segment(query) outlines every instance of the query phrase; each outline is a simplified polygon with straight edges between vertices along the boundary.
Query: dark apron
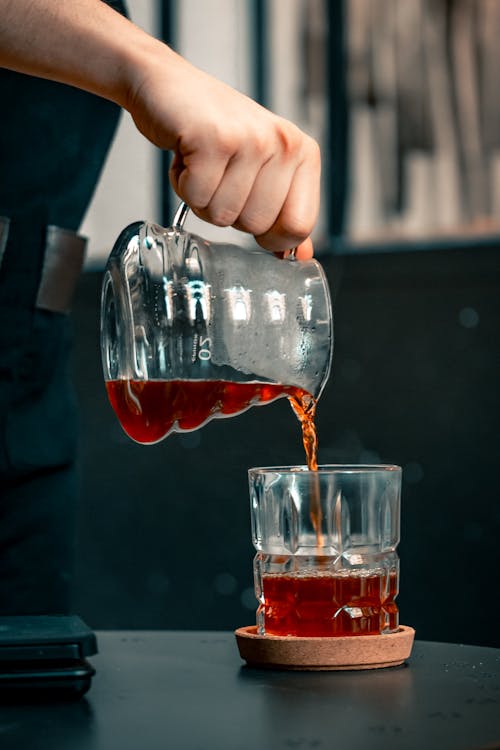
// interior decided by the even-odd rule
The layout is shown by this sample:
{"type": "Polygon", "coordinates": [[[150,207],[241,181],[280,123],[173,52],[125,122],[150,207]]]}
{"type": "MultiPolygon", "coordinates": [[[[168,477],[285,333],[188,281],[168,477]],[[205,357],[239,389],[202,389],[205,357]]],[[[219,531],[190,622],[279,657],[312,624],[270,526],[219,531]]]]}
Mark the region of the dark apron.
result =
{"type": "MultiPolygon", "coordinates": [[[[78,432],[76,401],[69,373],[69,360],[72,336],[69,315],[37,307],[37,297],[44,264],[46,229],[49,224],[77,230],[87,210],[118,122],[119,108],[107,101],[68,86],[0,69],[0,98],[2,113],[0,120],[0,215],[10,218],[8,238],[0,266],[0,614],[64,613],[70,611],[70,595],[75,539],[75,522],[78,481],[76,467],[78,432]]],[[[124,11],[120,3],[110,2],[116,9],[124,11]]]]}

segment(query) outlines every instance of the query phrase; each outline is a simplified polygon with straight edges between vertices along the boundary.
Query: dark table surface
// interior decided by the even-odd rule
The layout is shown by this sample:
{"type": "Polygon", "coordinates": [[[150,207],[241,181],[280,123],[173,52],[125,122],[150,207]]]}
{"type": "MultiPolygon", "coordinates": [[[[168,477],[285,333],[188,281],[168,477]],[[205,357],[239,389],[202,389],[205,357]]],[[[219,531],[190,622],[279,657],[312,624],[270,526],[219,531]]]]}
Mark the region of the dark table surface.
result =
{"type": "Polygon", "coordinates": [[[398,668],[360,672],[298,673],[249,669],[241,662],[232,633],[197,632],[136,632],[98,632],[100,654],[90,659],[98,671],[85,698],[73,703],[0,706],[0,750],[49,748],[53,750],[215,750],[354,750],[384,750],[414,748],[420,750],[463,750],[500,748],[500,649],[416,641],[409,664],[398,668]]]}

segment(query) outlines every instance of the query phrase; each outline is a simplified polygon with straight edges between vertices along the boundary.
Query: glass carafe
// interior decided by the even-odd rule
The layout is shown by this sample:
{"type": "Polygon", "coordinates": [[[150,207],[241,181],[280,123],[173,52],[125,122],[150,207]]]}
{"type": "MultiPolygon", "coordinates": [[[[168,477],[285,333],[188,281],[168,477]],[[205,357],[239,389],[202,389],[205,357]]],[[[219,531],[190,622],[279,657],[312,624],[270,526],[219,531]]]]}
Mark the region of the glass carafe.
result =
{"type": "Polygon", "coordinates": [[[316,260],[281,259],[262,249],[244,249],[231,244],[212,243],[182,228],[188,209],[182,203],[170,228],[164,228],[148,221],[133,223],[121,232],[109,257],[103,281],[101,309],[101,342],[104,376],[110,401],[126,433],[140,443],[154,443],[166,437],[170,432],[194,430],[212,418],[230,416],[282,396],[303,394],[317,400],[329,375],[333,345],[332,311],[328,285],[323,269],[316,260]]]}

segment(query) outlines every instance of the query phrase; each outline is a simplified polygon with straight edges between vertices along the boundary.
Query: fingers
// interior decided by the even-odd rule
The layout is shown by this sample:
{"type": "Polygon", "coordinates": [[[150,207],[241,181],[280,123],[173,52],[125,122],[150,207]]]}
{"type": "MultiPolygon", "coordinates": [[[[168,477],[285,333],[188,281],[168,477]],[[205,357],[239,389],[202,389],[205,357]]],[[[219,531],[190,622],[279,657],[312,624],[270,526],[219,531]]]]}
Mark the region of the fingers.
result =
{"type": "Polygon", "coordinates": [[[308,238],[298,246],[290,250],[282,251],[275,251],[274,255],[280,259],[289,258],[293,255],[293,257],[299,260],[308,260],[312,258],[314,254],[314,249],[313,244],[311,238],[308,238]]]}
{"type": "Polygon", "coordinates": [[[174,158],[169,175],[174,190],[191,208],[197,216],[220,226],[230,225],[254,235],[261,246],[277,253],[298,248],[297,257],[309,257],[313,247],[308,239],[317,218],[319,207],[320,161],[319,148],[313,140],[290,122],[275,115],[242,94],[191,65],[163,44],[158,43],[141,62],[141,74],[135,81],[127,105],[139,130],[158,147],[174,151],[174,158]]]}
{"type": "MultiPolygon", "coordinates": [[[[246,202],[243,207],[234,224],[237,229],[253,234],[256,238],[263,235],[265,248],[274,252],[288,250],[297,244],[294,237],[274,237],[271,241],[265,236],[277,222],[290,190],[296,170],[296,165],[278,155],[273,157],[261,168],[256,176],[246,202]]],[[[301,237],[299,241],[305,238],[301,237]]]]}
{"type": "Polygon", "coordinates": [[[295,257],[299,260],[308,260],[312,258],[314,254],[314,250],[312,241],[309,237],[296,248],[295,257]]]}
{"type": "Polygon", "coordinates": [[[241,122],[219,128],[209,128],[202,139],[196,132],[180,140],[170,172],[172,185],[181,198],[186,201],[199,217],[218,226],[231,226],[236,224],[253,189],[255,181],[261,170],[272,157],[274,145],[267,131],[270,115],[259,107],[257,113],[256,123],[241,122]],[[266,122],[263,128],[262,118],[266,122]]]}
{"type": "Polygon", "coordinates": [[[214,135],[210,140],[199,136],[191,142],[190,137],[186,137],[178,144],[169,173],[172,186],[179,196],[188,203],[195,213],[208,207],[223,178],[228,162],[232,156],[232,150],[229,146],[225,146],[214,135]]]}
{"type": "Polygon", "coordinates": [[[258,166],[262,160],[255,154],[253,149],[245,148],[232,157],[228,164],[219,184],[207,206],[197,213],[200,217],[218,226],[235,226],[254,188],[258,166]]]}
{"type": "Polygon", "coordinates": [[[279,213],[272,225],[266,231],[255,235],[257,243],[266,249],[274,251],[286,250],[292,247],[297,247],[296,257],[302,259],[312,252],[312,242],[307,242],[316,222],[319,210],[320,194],[320,165],[319,156],[314,145],[296,170],[290,182],[288,192],[283,202],[279,213]]]}
{"type": "Polygon", "coordinates": [[[308,240],[318,216],[320,185],[320,156],[317,144],[293,125],[266,112],[264,116],[259,112],[262,122],[250,129],[240,122],[240,128],[208,132],[205,137],[184,138],[180,140],[170,171],[172,185],[180,197],[187,202],[198,217],[219,226],[231,226],[254,235],[259,245],[277,254],[297,247],[298,259],[312,257],[312,243],[308,240]]]}

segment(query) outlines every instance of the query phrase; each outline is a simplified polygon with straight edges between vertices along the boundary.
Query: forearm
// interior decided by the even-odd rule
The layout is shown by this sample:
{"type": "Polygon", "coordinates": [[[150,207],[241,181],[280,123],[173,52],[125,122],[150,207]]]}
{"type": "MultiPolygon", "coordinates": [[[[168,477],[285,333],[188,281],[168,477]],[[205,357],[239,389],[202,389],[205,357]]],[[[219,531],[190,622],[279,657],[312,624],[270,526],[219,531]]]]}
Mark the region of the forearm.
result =
{"type": "Polygon", "coordinates": [[[199,217],[221,226],[231,225],[253,234],[262,246],[277,253],[298,246],[298,257],[310,257],[312,250],[309,236],[319,211],[320,157],[318,145],[294,125],[278,117],[216,79],[192,66],[164,44],[150,36],[99,0],[0,0],[0,65],[20,72],[69,84],[111,100],[129,111],[138,129],[157,147],[175,151],[170,176],[174,189],[199,217]]]}
{"type": "Polygon", "coordinates": [[[158,45],[162,46],[162,55],[176,55],[100,0],[0,0],[0,66],[24,73],[57,81],[78,87],[109,99],[126,108],[136,86],[137,60],[157,53],[158,45]]]}

